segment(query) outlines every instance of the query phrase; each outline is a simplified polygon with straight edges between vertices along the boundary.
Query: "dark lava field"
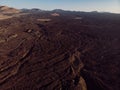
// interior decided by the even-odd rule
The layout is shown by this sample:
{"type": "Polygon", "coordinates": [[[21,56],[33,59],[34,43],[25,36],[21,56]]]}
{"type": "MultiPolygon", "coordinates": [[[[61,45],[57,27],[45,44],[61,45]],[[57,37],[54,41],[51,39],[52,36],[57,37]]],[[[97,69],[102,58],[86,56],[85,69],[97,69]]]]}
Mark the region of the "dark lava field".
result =
{"type": "Polygon", "coordinates": [[[120,90],[120,14],[105,13],[91,12],[82,12],[68,11],[58,10],[48,11],[28,10],[24,10],[20,13],[28,13],[23,15],[7,19],[0,20],[0,90],[120,90]]]}

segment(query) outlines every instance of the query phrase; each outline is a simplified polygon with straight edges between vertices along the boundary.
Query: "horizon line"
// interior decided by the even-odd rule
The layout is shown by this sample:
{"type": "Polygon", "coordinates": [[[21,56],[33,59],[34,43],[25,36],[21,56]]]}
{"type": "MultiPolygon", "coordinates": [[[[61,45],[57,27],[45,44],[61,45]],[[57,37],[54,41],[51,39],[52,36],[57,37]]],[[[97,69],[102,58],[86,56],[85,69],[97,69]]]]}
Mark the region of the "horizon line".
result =
{"type": "Polygon", "coordinates": [[[116,14],[120,14],[120,12],[113,12],[109,11],[95,10],[82,10],[68,9],[57,8],[51,9],[42,9],[38,7],[31,7],[27,8],[27,7],[20,8],[12,6],[4,5],[0,5],[1,6],[6,6],[11,8],[20,9],[30,9],[28,10],[33,9],[38,9],[46,11],[50,11],[57,10],[70,11],[83,12],[92,12],[103,13],[107,13],[116,14]]]}

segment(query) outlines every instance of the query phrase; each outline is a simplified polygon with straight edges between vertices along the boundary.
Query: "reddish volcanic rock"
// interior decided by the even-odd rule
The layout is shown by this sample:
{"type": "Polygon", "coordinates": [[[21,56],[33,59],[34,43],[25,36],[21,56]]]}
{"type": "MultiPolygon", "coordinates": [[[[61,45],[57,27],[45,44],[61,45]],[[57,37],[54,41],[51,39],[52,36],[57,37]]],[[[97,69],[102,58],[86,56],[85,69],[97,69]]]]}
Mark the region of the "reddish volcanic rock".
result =
{"type": "Polygon", "coordinates": [[[119,42],[120,38],[118,33],[118,29],[112,30],[109,25],[110,23],[115,27],[117,28],[119,26],[118,22],[113,21],[109,22],[106,21],[105,27],[100,19],[95,18],[94,21],[91,17],[86,15],[86,19],[82,13],[80,16],[85,18],[81,22],[72,18],[76,16],[76,13],[70,13],[70,15],[63,13],[61,13],[59,17],[53,17],[47,12],[34,13],[34,14],[30,13],[30,14],[19,17],[3,20],[0,21],[0,90],[118,90],[119,84],[118,76],[119,74],[119,56],[120,44],[119,42]],[[43,20],[44,18],[48,18],[52,21],[48,22],[43,20]],[[41,17],[43,22],[39,22],[41,17]],[[111,23],[115,22],[115,26],[111,23]],[[111,31],[115,31],[112,34],[111,31]],[[97,21],[97,24],[94,23],[97,21]]]}

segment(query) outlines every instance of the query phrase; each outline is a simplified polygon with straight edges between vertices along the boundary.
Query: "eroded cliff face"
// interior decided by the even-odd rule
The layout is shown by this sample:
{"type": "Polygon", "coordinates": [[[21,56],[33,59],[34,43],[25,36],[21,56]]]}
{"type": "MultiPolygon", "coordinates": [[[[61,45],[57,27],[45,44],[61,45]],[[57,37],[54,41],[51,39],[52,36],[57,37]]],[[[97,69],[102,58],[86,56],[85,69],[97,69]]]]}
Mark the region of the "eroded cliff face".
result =
{"type": "MultiPolygon", "coordinates": [[[[33,15],[28,15],[21,17],[14,18],[0,21],[0,90],[113,90],[107,80],[111,80],[111,77],[106,79],[108,76],[107,72],[110,72],[111,68],[108,67],[104,64],[100,64],[103,63],[102,59],[104,59],[104,54],[103,51],[110,51],[109,48],[111,46],[105,43],[110,41],[108,40],[110,39],[97,36],[102,32],[102,28],[92,25],[85,25],[86,22],[83,22],[83,24],[77,20],[66,17],[54,17],[46,16],[44,17],[51,20],[49,21],[37,21],[42,17],[37,14],[33,15]],[[101,30],[100,33],[96,30],[101,30]],[[105,65],[108,68],[104,68],[105,65]],[[106,71],[106,75],[105,72],[103,72],[106,71]]],[[[114,65],[112,67],[117,71],[118,69],[114,65]]],[[[109,60],[104,61],[104,63],[108,63],[109,67],[109,60]]],[[[112,54],[108,53],[108,57],[112,54]]],[[[112,72],[116,75],[118,73],[112,72]]],[[[113,81],[116,78],[112,78],[113,81]]],[[[46,15],[49,13],[45,14],[46,15]]]]}

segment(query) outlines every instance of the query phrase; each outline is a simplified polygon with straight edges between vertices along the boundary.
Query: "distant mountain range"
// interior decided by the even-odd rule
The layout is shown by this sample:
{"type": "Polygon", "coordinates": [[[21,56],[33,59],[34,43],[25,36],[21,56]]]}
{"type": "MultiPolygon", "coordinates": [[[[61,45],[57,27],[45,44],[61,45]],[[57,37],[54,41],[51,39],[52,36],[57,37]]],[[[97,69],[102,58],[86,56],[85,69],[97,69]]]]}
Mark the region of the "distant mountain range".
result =
{"type": "Polygon", "coordinates": [[[50,13],[51,16],[51,14],[55,14],[60,15],[58,14],[65,16],[66,16],[70,15],[68,16],[72,15],[70,16],[76,15],[78,18],[78,16],[81,17],[89,17],[90,15],[91,19],[93,17],[98,17],[96,18],[100,17],[98,18],[102,17],[105,17],[105,19],[109,18],[105,16],[109,16],[114,17],[118,19],[117,17],[119,17],[119,14],[115,14],[118,16],[114,16],[114,14],[112,13],[104,12],[100,12],[94,11],[90,12],[78,11],[72,11],[59,9],[55,9],[50,11],[48,10],[43,10],[36,8],[28,9],[24,8],[22,9],[18,9],[6,6],[0,6],[0,20],[6,19],[14,17],[16,17],[27,14],[32,14],[37,13],[35,14],[45,12],[46,13],[50,13]]]}
{"type": "MultiPolygon", "coordinates": [[[[31,12],[29,13],[33,12],[31,13],[37,12],[48,11],[50,10],[42,10],[37,8],[27,9],[26,8],[20,9],[16,9],[11,7],[5,6],[0,6],[0,15],[1,13],[4,14],[10,14],[14,13],[27,12],[31,12]]],[[[59,13],[69,11],[68,10],[57,9],[55,9],[50,11],[55,12],[59,13]]],[[[108,12],[103,12],[93,11],[90,13],[110,13],[108,12]]],[[[68,12],[85,12],[83,11],[70,11],[68,12]]]]}

